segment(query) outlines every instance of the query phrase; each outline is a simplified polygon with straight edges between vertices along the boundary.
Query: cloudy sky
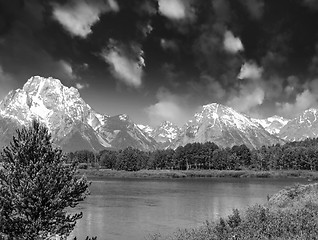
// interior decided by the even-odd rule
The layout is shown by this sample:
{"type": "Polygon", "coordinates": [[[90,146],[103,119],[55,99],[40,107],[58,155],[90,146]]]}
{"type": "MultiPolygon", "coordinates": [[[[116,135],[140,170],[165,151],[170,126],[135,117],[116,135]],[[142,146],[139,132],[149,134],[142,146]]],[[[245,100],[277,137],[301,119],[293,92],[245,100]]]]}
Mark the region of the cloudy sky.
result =
{"type": "Polygon", "coordinates": [[[257,117],[266,117],[276,114],[290,118],[310,107],[318,107],[318,0],[139,0],[27,0],[0,0],[0,99],[4,97],[9,90],[19,88],[33,75],[58,78],[67,86],[73,86],[78,88],[84,100],[96,110],[109,115],[126,113],[137,123],[155,125],[164,120],[169,120],[181,126],[201,105],[216,102],[230,106],[239,111],[257,117]]]}

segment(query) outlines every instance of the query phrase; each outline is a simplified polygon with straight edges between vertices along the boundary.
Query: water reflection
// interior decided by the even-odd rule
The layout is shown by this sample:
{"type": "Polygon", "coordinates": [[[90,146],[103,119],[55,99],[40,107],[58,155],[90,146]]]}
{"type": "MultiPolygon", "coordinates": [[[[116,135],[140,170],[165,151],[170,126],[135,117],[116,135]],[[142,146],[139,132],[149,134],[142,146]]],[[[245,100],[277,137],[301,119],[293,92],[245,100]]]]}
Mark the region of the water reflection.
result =
{"type": "Polygon", "coordinates": [[[83,211],[84,215],[77,225],[72,235],[84,239],[85,236],[98,236],[98,239],[121,240],[137,240],[144,239],[148,234],[152,234],[158,232],[166,234],[172,233],[179,228],[187,228],[199,226],[206,220],[215,220],[231,213],[233,208],[237,208],[241,209],[253,204],[266,202],[267,196],[275,193],[286,185],[291,185],[297,182],[305,182],[305,180],[294,180],[288,179],[282,180],[264,179],[183,179],[181,180],[110,180],[95,182],[90,186],[91,194],[81,206],[77,210],[83,211]]]}

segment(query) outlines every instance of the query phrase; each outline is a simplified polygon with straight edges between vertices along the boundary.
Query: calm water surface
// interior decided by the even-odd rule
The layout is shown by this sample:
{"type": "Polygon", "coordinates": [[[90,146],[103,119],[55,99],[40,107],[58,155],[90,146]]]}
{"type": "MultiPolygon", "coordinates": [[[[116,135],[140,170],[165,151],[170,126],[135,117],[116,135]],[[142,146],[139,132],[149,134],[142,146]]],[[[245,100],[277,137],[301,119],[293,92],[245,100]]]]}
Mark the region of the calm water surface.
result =
{"type": "Polygon", "coordinates": [[[94,181],[90,187],[91,195],[75,210],[83,212],[83,217],[77,224],[72,236],[76,236],[83,240],[85,236],[98,236],[98,240],[142,240],[151,234],[157,233],[170,234],[181,228],[190,228],[200,226],[207,220],[214,220],[232,213],[233,208],[243,209],[250,205],[266,202],[267,196],[275,193],[284,187],[290,185],[297,183],[305,183],[307,180],[297,179],[229,179],[222,178],[218,179],[203,179],[149,180],[113,180],[94,181]]]}

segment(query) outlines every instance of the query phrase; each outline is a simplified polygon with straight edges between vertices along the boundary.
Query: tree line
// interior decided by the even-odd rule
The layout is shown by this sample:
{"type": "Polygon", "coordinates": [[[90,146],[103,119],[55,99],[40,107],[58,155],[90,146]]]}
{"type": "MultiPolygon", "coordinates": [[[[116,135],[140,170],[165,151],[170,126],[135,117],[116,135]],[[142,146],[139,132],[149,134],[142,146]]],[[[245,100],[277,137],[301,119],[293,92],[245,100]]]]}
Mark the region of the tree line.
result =
{"type": "Polygon", "coordinates": [[[78,160],[83,168],[90,166],[96,166],[110,169],[132,171],[137,171],[143,169],[168,169],[179,170],[202,169],[229,170],[240,170],[247,169],[264,171],[271,170],[318,170],[318,138],[295,142],[291,142],[284,144],[278,144],[270,146],[263,146],[258,149],[250,149],[244,144],[237,146],[221,148],[212,142],[200,143],[189,143],[184,146],[180,146],[174,150],[172,149],[158,150],[150,152],[143,151],[129,147],[125,149],[121,150],[108,149],[95,153],[86,150],[73,152],[67,155],[69,161],[78,160]]]}

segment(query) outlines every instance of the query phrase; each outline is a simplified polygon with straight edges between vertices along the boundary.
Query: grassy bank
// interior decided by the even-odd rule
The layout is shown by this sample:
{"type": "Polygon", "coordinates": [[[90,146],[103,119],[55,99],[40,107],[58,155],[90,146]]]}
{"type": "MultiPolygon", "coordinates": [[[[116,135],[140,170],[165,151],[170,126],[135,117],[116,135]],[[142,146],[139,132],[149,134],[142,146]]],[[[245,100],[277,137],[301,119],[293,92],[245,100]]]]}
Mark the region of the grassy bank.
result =
{"type": "Polygon", "coordinates": [[[142,170],[134,172],[123,171],[119,171],[106,169],[80,169],[78,173],[81,174],[85,174],[89,179],[118,178],[151,178],[155,179],[166,178],[218,178],[222,177],[245,178],[287,178],[292,177],[305,178],[311,180],[318,180],[318,172],[300,170],[272,171],[263,171],[241,170],[190,170],[186,171],[176,170],[142,170]]]}
{"type": "Polygon", "coordinates": [[[237,210],[233,210],[233,214],[229,216],[225,219],[221,219],[217,222],[212,223],[208,222],[200,228],[184,230],[175,233],[174,235],[168,236],[155,235],[150,238],[152,240],[201,240],[205,239],[214,240],[223,240],[227,239],[244,240],[262,239],[281,240],[293,239],[297,240],[318,239],[318,184],[298,185],[284,189],[270,198],[267,204],[254,206],[249,208],[244,213],[237,210]]]}

